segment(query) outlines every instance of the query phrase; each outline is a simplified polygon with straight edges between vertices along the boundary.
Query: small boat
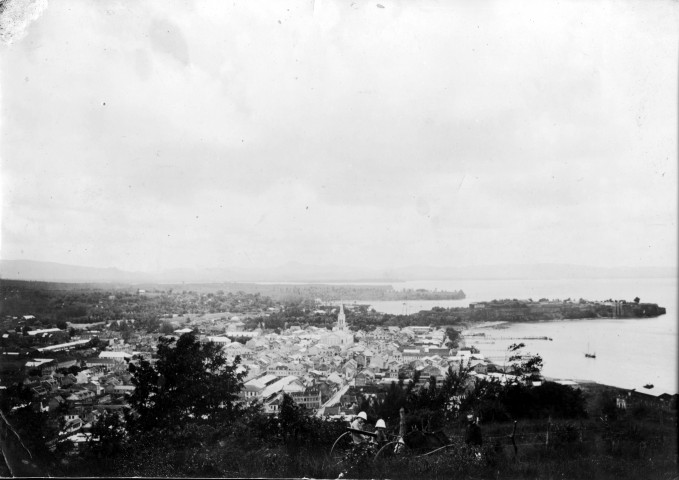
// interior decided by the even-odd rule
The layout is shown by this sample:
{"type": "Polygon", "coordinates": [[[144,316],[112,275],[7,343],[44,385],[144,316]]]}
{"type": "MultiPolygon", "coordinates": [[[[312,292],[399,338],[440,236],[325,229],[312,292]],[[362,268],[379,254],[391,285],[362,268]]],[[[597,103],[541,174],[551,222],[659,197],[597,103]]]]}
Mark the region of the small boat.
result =
{"type": "Polygon", "coordinates": [[[588,358],[596,358],[596,354],[592,352],[591,354],[589,350],[589,345],[588,343],[587,352],[585,353],[585,357],[588,358]]]}
{"type": "Polygon", "coordinates": [[[649,389],[655,388],[654,387],[654,385],[652,384],[648,384],[644,385],[644,388],[649,389]]]}

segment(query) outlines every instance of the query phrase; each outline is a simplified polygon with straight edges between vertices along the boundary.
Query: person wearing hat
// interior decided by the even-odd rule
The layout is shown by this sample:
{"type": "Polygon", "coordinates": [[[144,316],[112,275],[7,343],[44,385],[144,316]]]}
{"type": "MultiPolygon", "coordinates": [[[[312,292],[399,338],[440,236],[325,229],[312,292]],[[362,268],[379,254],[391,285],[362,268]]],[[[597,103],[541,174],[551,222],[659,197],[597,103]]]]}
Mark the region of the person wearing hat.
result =
{"type": "MultiPolygon", "coordinates": [[[[357,430],[364,430],[365,423],[367,420],[367,416],[365,412],[361,411],[354,419],[351,423],[351,428],[357,430]]],[[[368,440],[367,436],[354,432],[352,432],[352,439],[355,444],[359,444],[367,441],[368,440]]]]}
{"type": "Polygon", "coordinates": [[[387,442],[386,427],[385,421],[383,419],[379,419],[376,423],[375,428],[376,426],[376,433],[377,435],[374,440],[377,444],[382,444],[387,442]]]}
{"type": "Polygon", "coordinates": [[[467,417],[467,426],[465,436],[465,441],[467,445],[472,446],[476,446],[481,447],[483,442],[482,441],[482,435],[480,426],[478,425],[478,421],[475,420],[473,415],[469,414],[467,417]]]}

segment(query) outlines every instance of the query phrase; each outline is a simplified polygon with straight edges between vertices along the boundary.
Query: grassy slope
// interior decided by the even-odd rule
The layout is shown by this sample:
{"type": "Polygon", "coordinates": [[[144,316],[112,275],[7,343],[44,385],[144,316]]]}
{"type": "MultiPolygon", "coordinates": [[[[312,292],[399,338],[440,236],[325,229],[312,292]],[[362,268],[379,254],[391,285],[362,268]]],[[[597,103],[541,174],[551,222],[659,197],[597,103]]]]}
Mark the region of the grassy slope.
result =
{"type": "MultiPolygon", "coordinates": [[[[480,460],[463,443],[463,426],[450,426],[446,432],[454,443],[453,447],[429,456],[417,457],[412,454],[397,457],[385,455],[375,462],[369,457],[358,463],[346,461],[349,444],[342,445],[331,458],[328,454],[333,438],[321,445],[298,447],[293,445],[269,446],[255,440],[229,437],[226,432],[213,439],[176,449],[168,449],[156,441],[118,457],[109,465],[109,474],[148,477],[282,477],[337,478],[341,472],[347,478],[399,478],[513,479],[517,478],[554,479],[677,479],[677,412],[653,407],[635,407],[618,413],[618,418],[604,420],[600,413],[604,400],[613,398],[619,390],[590,383],[586,388],[589,418],[581,420],[553,420],[549,428],[549,441],[547,445],[548,420],[519,420],[516,432],[518,452],[515,456],[509,436],[513,428],[513,422],[483,424],[484,445],[480,460]]],[[[64,473],[82,475],[102,475],[102,471],[83,471],[80,464],[77,471],[64,473]]]]}

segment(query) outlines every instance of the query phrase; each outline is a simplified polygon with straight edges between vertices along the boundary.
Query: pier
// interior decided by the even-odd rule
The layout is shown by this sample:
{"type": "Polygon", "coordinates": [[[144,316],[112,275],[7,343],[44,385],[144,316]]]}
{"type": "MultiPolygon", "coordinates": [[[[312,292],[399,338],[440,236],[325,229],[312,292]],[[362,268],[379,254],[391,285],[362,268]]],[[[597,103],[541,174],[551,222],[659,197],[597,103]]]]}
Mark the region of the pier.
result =
{"type": "MultiPolygon", "coordinates": [[[[494,336],[486,336],[485,339],[490,340],[541,340],[552,341],[552,337],[542,336],[538,336],[516,337],[494,336]]],[[[472,335],[464,337],[470,337],[474,335],[472,335]]]]}

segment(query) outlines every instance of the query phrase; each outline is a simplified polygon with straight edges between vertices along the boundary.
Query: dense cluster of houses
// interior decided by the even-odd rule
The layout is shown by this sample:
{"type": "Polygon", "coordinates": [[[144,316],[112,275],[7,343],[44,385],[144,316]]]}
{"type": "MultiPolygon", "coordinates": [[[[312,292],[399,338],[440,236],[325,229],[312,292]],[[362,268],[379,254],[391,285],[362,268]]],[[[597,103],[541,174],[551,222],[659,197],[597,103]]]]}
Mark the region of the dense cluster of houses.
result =
{"type": "MultiPolygon", "coordinates": [[[[478,351],[463,346],[452,350],[448,345],[445,330],[427,327],[389,327],[366,331],[351,332],[347,327],[343,307],[339,307],[337,327],[332,330],[310,326],[305,328],[293,326],[276,334],[261,328],[247,332],[231,326],[220,331],[198,327],[200,341],[218,343],[229,359],[239,356],[246,374],[240,402],[260,402],[265,413],[276,414],[286,393],[298,404],[320,415],[350,415],[362,398],[380,399],[391,383],[398,381],[399,374],[411,379],[418,370],[420,382],[423,386],[433,377],[440,381],[444,379],[449,367],[457,368],[462,364],[471,366],[474,376],[494,375],[500,368],[487,361],[478,351]]],[[[89,439],[89,427],[104,411],[120,411],[128,407],[127,398],[134,390],[128,370],[128,362],[139,356],[152,358],[156,347],[157,335],[145,335],[135,331],[124,341],[116,330],[105,328],[95,333],[100,342],[98,348],[83,348],[91,339],[90,335],[70,338],[57,328],[32,333],[37,339],[48,333],[53,343],[39,343],[36,354],[26,358],[24,366],[25,377],[24,384],[34,392],[35,408],[50,413],[60,427],[62,439],[67,438],[76,444],[89,439]]],[[[192,330],[188,324],[175,331],[176,336],[192,330]]]]}
{"type": "MultiPolygon", "coordinates": [[[[117,332],[107,331],[93,332],[70,338],[67,331],[56,328],[49,329],[33,330],[18,334],[28,337],[33,346],[26,350],[11,346],[13,331],[3,334],[5,342],[0,361],[22,365],[22,385],[33,393],[32,405],[36,410],[49,413],[50,422],[58,429],[59,434],[55,441],[69,440],[77,445],[89,439],[89,429],[106,410],[119,412],[128,407],[127,397],[134,391],[127,363],[134,355],[152,356],[155,340],[150,336],[136,334],[126,342],[119,338],[117,332]],[[98,345],[94,348],[89,346],[93,337],[98,338],[98,345]]],[[[0,385],[3,390],[8,385],[0,385]]]]}
{"type": "Polygon", "coordinates": [[[443,381],[450,367],[456,370],[462,365],[471,368],[471,377],[479,378],[496,376],[505,382],[511,375],[503,374],[503,367],[489,361],[477,350],[463,346],[454,349],[447,345],[448,340],[444,330],[431,327],[379,327],[372,331],[349,332],[346,327],[343,311],[340,307],[337,325],[332,331],[311,326],[305,328],[293,327],[278,334],[261,332],[243,345],[237,342],[225,343],[223,348],[231,356],[240,355],[249,372],[241,396],[241,402],[261,402],[265,413],[276,414],[284,394],[289,395],[299,404],[315,411],[318,415],[349,416],[363,399],[381,400],[390,384],[398,381],[400,375],[412,380],[417,370],[420,385],[427,385],[433,376],[438,382],[443,381]],[[349,334],[353,339],[342,344],[327,341],[328,336],[339,338],[349,334]]]}

